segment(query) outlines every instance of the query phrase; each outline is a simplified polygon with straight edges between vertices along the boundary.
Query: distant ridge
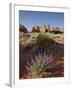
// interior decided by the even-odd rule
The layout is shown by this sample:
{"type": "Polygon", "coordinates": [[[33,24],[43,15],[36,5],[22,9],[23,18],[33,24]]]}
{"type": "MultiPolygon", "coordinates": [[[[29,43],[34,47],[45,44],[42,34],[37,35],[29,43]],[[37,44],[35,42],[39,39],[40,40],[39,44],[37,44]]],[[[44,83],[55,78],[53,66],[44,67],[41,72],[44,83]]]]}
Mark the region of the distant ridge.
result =
{"type": "Polygon", "coordinates": [[[24,25],[20,24],[19,27],[19,31],[22,32],[26,33],[31,32],[29,33],[41,32],[45,32],[58,33],[63,33],[64,32],[64,28],[52,27],[49,25],[44,25],[38,26],[40,25],[34,26],[30,29],[32,30],[27,30],[27,29],[24,25]]]}

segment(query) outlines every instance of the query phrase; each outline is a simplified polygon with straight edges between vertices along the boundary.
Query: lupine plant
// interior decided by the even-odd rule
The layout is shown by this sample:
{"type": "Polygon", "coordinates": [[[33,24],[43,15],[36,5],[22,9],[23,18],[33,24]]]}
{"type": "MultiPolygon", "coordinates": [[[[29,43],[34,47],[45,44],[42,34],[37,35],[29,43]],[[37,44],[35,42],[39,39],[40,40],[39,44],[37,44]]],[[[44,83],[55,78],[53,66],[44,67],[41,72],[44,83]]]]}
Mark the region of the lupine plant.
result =
{"type": "Polygon", "coordinates": [[[27,67],[26,65],[28,71],[33,74],[34,74],[35,79],[37,77],[42,77],[42,73],[47,72],[46,70],[50,69],[54,67],[54,59],[51,54],[49,57],[46,53],[45,51],[44,54],[40,53],[37,55],[35,55],[35,59],[31,59],[31,63],[27,63],[27,67]]]}

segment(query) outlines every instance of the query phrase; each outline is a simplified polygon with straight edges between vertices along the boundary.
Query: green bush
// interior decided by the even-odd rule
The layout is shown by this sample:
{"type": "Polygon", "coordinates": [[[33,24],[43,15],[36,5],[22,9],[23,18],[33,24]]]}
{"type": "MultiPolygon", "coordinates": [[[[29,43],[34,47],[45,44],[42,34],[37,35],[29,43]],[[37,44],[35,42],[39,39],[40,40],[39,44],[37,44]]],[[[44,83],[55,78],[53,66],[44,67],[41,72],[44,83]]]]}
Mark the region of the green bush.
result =
{"type": "Polygon", "coordinates": [[[37,37],[37,41],[36,39],[37,44],[38,44],[44,47],[45,48],[46,48],[50,45],[54,43],[54,40],[48,36],[47,36],[43,34],[39,34],[37,37]]]}

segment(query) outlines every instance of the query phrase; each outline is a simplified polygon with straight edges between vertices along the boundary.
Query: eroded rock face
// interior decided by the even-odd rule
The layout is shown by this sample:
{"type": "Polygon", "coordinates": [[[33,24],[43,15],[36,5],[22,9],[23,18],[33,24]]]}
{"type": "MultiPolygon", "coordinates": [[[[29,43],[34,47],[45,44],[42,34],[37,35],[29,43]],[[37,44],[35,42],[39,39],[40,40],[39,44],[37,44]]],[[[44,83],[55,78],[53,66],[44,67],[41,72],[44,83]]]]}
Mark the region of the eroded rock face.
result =
{"type": "Polygon", "coordinates": [[[34,26],[33,28],[32,26],[31,32],[40,32],[40,27],[38,26],[34,26]]]}
{"type": "Polygon", "coordinates": [[[63,33],[64,31],[64,29],[62,28],[58,28],[50,27],[50,25],[42,25],[40,26],[36,25],[38,26],[33,26],[31,30],[29,31],[32,32],[57,32],[55,31],[63,33]]]}
{"type": "Polygon", "coordinates": [[[28,31],[26,27],[24,25],[20,24],[19,27],[19,32],[29,33],[28,32],[28,31]]]}
{"type": "Polygon", "coordinates": [[[50,26],[46,25],[41,25],[43,26],[33,26],[30,32],[48,32],[50,30],[50,26]]]}
{"type": "Polygon", "coordinates": [[[62,28],[58,28],[50,27],[50,25],[42,25],[40,26],[36,25],[38,26],[34,26],[31,28],[32,29],[28,31],[26,27],[24,25],[20,24],[19,27],[19,32],[25,33],[32,32],[32,33],[37,32],[41,32],[46,33],[44,32],[57,33],[63,33],[64,31],[64,29],[62,28]]]}
{"type": "Polygon", "coordinates": [[[46,30],[44,26],[40,26],[40,32],[45,32],[46,30]]]}
{"type": "Polygon", "coordinates": [[[44,25],[45,29],[46,32],[50,31],[50,25],[44,25]]]}

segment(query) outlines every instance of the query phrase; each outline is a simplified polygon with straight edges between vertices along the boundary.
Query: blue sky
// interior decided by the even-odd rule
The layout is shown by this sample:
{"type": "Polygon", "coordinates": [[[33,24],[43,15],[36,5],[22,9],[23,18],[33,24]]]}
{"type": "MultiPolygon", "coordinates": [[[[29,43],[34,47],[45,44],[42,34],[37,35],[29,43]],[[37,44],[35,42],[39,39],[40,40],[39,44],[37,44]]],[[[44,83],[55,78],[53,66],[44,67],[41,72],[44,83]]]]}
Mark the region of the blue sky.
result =
{"type": "Polygon", "coordinates": [[[51,25],[51,27],[56,27],[63,28],[64,26],[64,13],[56,12],[47,12],[33,11],[28,11],[20,10],[19,13],[19,24],[23,24],[29,31],[33,26],[40,25],[51,25]]]}

